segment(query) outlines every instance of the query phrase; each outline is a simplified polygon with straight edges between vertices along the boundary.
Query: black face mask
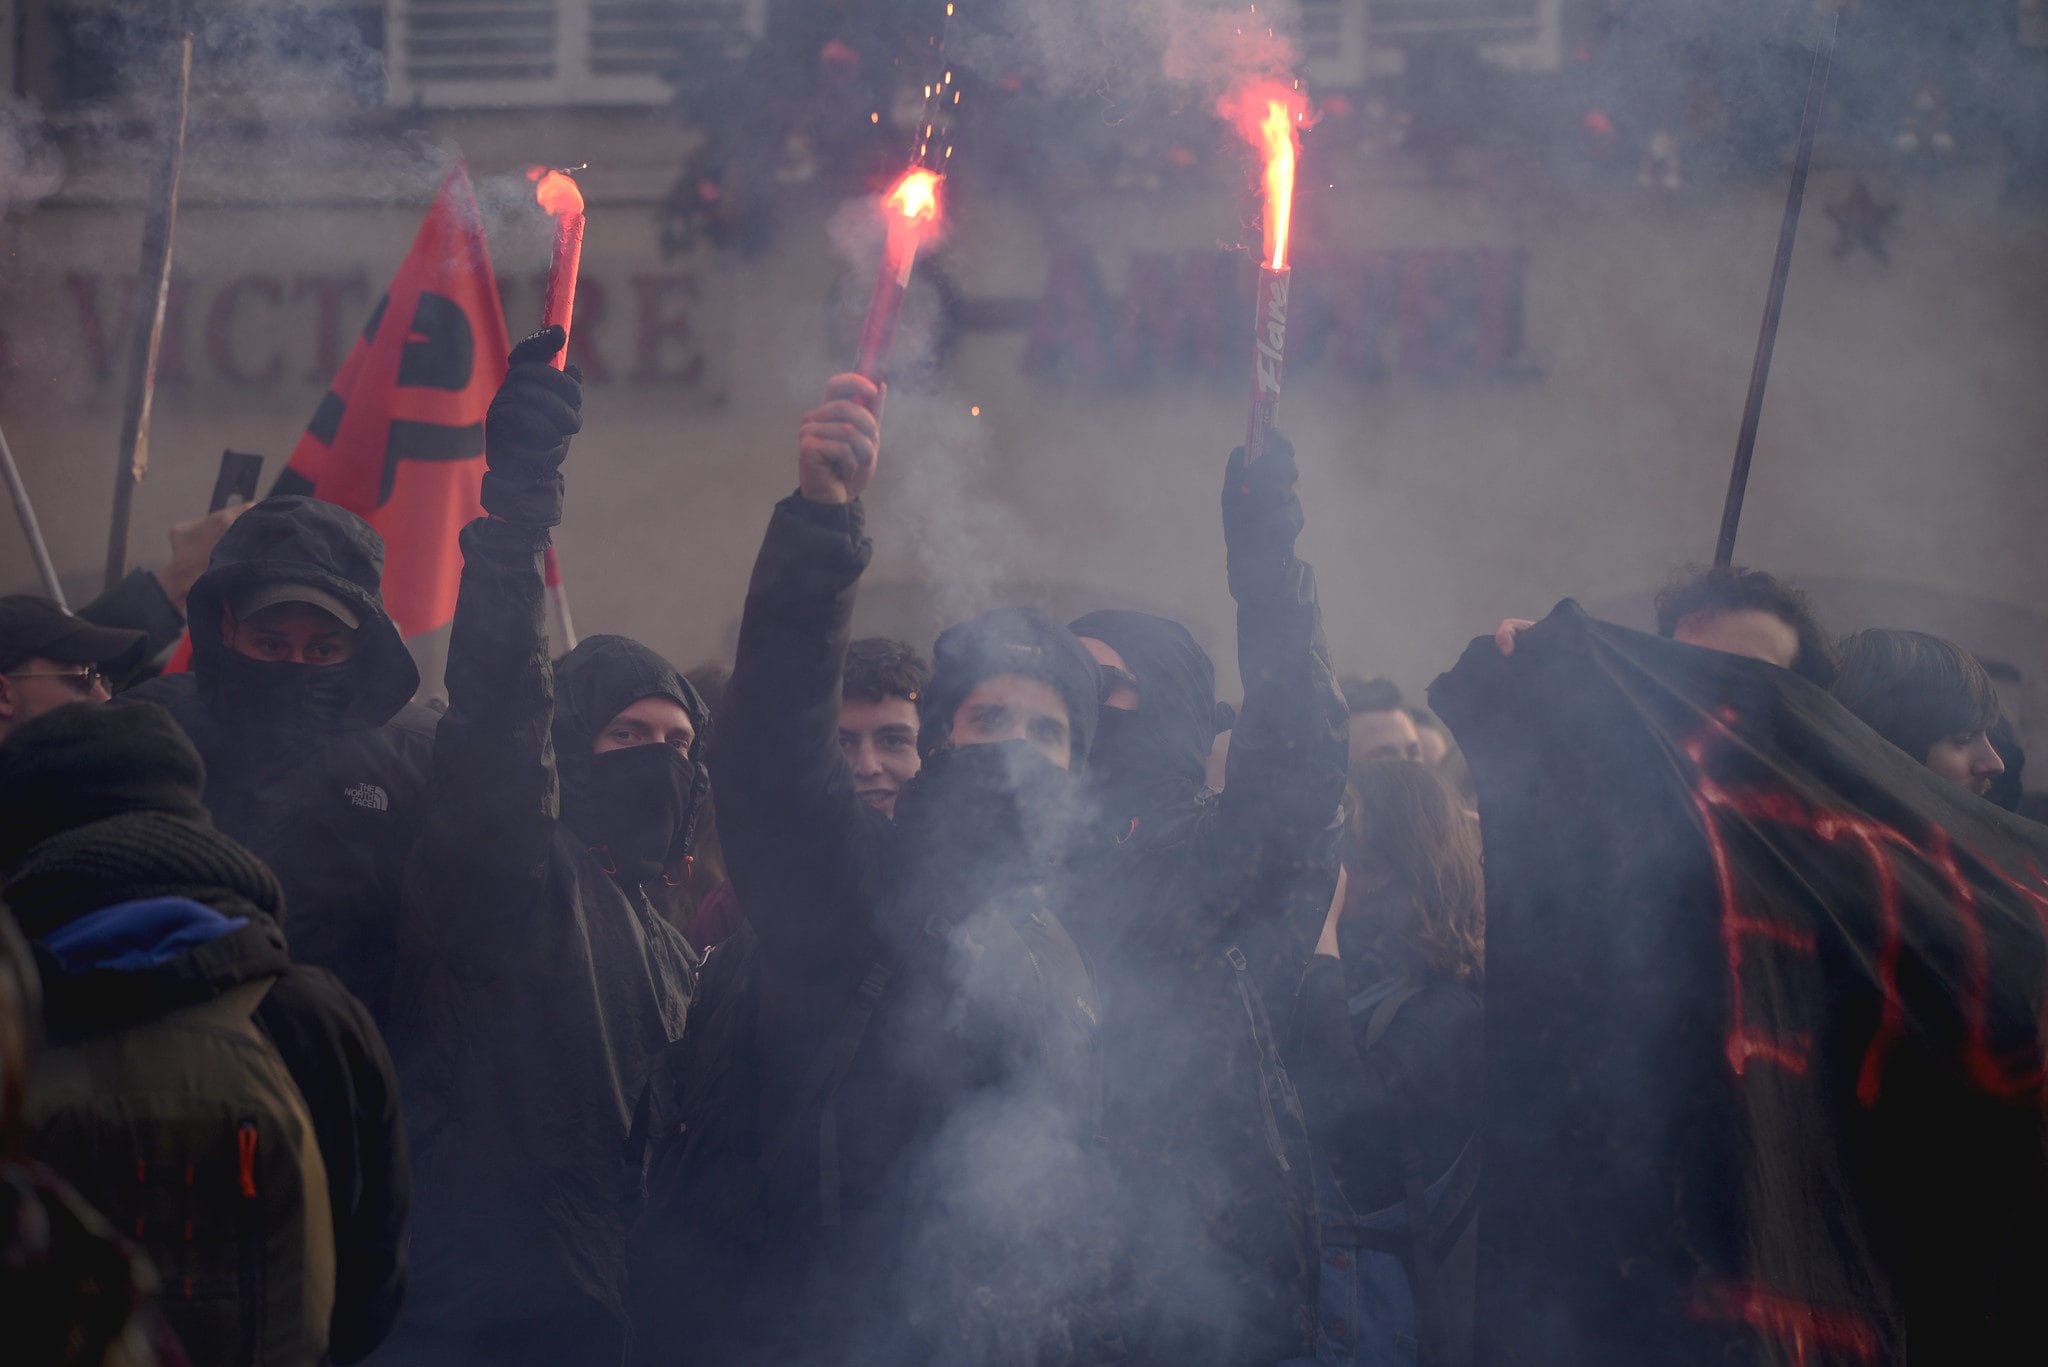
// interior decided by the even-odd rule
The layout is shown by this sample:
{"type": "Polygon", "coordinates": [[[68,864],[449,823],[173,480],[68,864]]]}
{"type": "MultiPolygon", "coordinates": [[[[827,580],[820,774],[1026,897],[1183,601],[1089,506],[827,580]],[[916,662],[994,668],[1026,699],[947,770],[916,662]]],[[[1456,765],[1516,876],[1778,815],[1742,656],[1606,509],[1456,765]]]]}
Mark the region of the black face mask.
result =
{"type": "Polygon", "coordinates": [[[346,716],[358,689],[357,671],[352,662],[324,665],[257,660],[225,647],[207,665],[206,684],[215,709],[239,725],[267,731],[320,731],[337,729],[346,716]]]}
{"type": "Polygon", "coordinates": [[[600,863],[627,885],[639,885],[666,877],[687,858],[705,782],[702,769],[686,754],[667,744],[644,744],[581,757],[578,763],[563,768],[563,820],[589,845],[600,863]]]}
{"type": "Polygon", "coordinates": [[[1065,853],[1079,821],[1075,779],[1027,742],[1014,740],[943,749],[927,758],[919,774],[905,787],[898,800],[895,825],[909,855],[906,862],[919,893],[959,900],[1044,876],[1065,853]]]}
{"type": "Polygon", "coordinates": [[[1096,734],[1090,752],[1090,775],[1097,788],[1117,793],[1159,784],[1201,783],[1206,768],[1207,748],[1197,751],[1187,726],[1162,725],[1158,715],[1141,707],[1135,711],[1105,707],[1099,709],[1096,734]]]}

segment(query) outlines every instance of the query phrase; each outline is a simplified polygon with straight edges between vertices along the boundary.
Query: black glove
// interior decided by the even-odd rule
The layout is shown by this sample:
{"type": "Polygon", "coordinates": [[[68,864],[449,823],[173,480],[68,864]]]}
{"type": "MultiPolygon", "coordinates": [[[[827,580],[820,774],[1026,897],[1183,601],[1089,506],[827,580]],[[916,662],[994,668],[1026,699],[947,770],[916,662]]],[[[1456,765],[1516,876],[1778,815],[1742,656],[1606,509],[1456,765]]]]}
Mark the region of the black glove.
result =
{"type": "Polygon", "coordinates": [[[548,362],[566,344],[566,331],[553,324],[524,339],[510,353],[506,376],[490,405],[485,422],[486,473],[482,481],[481,502],[486,511],[508,523],[533,528],[553,527],[561,521],[564,487],[560,467],[567,454],[570,440],[581,428],[581,373],[574,365],[558,372],[548,362]]]}
{"type": "Polygon", "coordinates": [[[1295,489],[1297,470],[1293,448],[1279,433],[1268,432],[1263,458],[1247,466],[1243,446],[1233,451],[1228,462],[1222,504],[1230,592],[1239,601],[1293,591],[1296,575],[1295,542],[1304,525],[1303,509],[1295,489]]]}

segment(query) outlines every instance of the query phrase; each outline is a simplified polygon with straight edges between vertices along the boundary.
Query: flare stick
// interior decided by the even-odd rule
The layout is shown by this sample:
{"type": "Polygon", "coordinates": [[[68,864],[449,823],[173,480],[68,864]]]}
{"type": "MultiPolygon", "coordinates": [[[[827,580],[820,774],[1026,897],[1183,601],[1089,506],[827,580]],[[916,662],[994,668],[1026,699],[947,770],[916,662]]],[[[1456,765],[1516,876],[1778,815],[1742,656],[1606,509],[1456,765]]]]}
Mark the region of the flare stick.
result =
{"type": "MultiPolygon", "coordinates": [[[[559,370],[567,364],[566,334],[571,330],[585,226],[585,204],[574,179],[564,171],[534,166],[527,174],[536,184],[536,200],[553,217],[555,230],[550,268],[544,298],[542,326],[560,325],[565,331],[565,344],[550,361],[559,370]]],[[[560,650],[575,649],[577,638],[555,547],[550,543],[544,550],[544,585],[560,619],[563,638],[560,650]]]]}
{"type": "Polygon", "coordinates": [[[1263,263],[1259,269],[1250,418],[1246,444],[1247,465],[1265,454],[1267,434],[1275,419],[1282,383],[1284,347],[1291,268],[1276,269],[1263,263]]]}
{"type": "Polygon", "coordinates": [[[1251,401],[1245,451],[1248,465],[1265,454],[1268,434],[1274,422],[1282,386],[1285,338],[1291,278],[1289,251],[1299,128],[1307,109],[1298,89],[1270,80],[1257,80],[1236,88],[1224,98],[1219,111],[1262,153],[1264,202],[1263,245],[1256,296],[1251,401]]]}
{"type": "Polygon", "coordinates": [[[928,169],[912,168],[896,184],[882,202],[887,234],[862,330],[856,372],[879,385],[886,379],[888,363],[902,308],[919,249],[938,212],[937,189],[939,177],[928,169]]]}

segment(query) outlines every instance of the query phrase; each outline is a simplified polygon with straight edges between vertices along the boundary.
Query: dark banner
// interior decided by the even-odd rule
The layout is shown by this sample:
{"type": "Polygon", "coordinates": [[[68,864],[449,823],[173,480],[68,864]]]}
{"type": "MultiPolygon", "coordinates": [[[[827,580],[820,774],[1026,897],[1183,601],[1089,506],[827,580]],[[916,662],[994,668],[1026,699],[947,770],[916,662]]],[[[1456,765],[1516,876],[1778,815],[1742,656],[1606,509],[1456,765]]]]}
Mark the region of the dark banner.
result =
{"type": "Polygon", "coordinates": [[[1479,785],[1488,878],[1488,1160],[1482,1222],[1479,1361],[1491,1364],[1802,1364],[2041,1362],[2048,1353],[2037,1304],[2048,1277],[2048,1192],[2043,1160],[2044,1003],[2048,1003],[2048,833],[1938,779],[1788,671],[1594,622],[1568,602],[1523,635],[1508,660],[1485,638],[1431,688],[1431,703],[1457,733],[1479,785]]]}

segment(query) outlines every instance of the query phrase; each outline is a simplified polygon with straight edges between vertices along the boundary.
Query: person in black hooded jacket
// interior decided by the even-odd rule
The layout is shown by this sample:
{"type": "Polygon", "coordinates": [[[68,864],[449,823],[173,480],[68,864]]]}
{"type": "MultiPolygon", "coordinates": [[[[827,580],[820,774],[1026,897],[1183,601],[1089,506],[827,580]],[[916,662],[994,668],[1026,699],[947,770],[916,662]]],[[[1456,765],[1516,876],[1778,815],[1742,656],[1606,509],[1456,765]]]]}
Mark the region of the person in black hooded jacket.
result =
{"type": "Polygon", "coordinates": [[[449,712],[439,723],[419,842],[407,871],[393,1041],[414,1139],[419,1186],[413,1249],[413,1291],[403,1323],[379,1362],[507,1367],[616,1362],[623,1349],[620,1288],[630,1186],[626,1149],[634,1107],[651,1059],[682,1032],[697,959],[649,899],[645,887],[679,879],[706,782],[695,753],[708,716],[695,690],[656,653],[622,636],[591,636],[551,668],[544,619],[543,555],[563,507],[560,465],[581,422],[579,376],[547,364],[565,340],[558,326],[520,343],[486,421],[485,516],[462,529],[464,564],[448,659],[449,712]]]}
{"type": "Polygon", "coordinates": [[[1094,612],[1069,624],[1110,677],[1089,766],[1099,824],[1075,871],[1094,893],[1070,927],[1102,974],[1108,1130],[1121,1184],[1145,1213],[1131,1323],[1135,1339],[1151,1360],[1241,1366],[1278,1361],[1307,1350],[1313,1328],[1316,1259],[1305,1127],[1266,1004],[1288,1000],[1335,886],[1346,752],[1345,709],[1323,642],[1313,574],[1293,553],[1302,521],[1292,448],[1274,436],[1263,459],[1247,467],[1242,448],[1231,455],[1222,502],[1230,588],[1238,606],[1238,651],[1245,698],[1233,731],[1223,792],[1205,789],[1205,764],[1217,729],[1213,664],[1181,624],[1139,612],[1094,612]]]}
{"type": "Polygon", "coordinates": [[[387,1023],[400,879],[426,775],[435,713],[410,701],[420,682],[417,669],[380,598],[384,541],[369,524],[334,503],[283,494],[251,506],[223,535],[187,600],[192,646],[191,672],[161,677],[123,693],[120,698],[155,702],[170,711],[206,761],[206,804],[218,828],[254,851],[276,872],[286,894],[286,932],[300,960],[332,970],[381,1024],[387,1023]],[[308,628],[294,648],[255,627],[277,614],[293,615],[308,628]]]}
{"type": "MultiPolygon", "coordinates": [[[[53,1047],[90,1039],[220,996],[245,983],[272,980],[252,1016],[301,1093],[325,1171],[333,1244],[333,1305],[325,1349],[335,1363],[359,1362],[377,1346],[395,1322],[405,1286],[410,1174],[393,1068],[382,1040],[363,1008],[330,973],[294,962],[278,923],[283,893],[267,867],[211,824],[200,800],[204,778],[200,758],[169,717],[152,706],[105,707],[70,704],[22,725],[0,746],[0,874],[6,904],[34,949],[43,984],[45,1036],[53,1047]]],[[[210,1363],[229,1344],[187,1338],[196,1360],[210,1363]]],[[[51,1151],[41,1155],[62,1173],[79,1154],[51,1151]]],[[[111,1133],[118,1128],[120,1098],[104,1098],[111,1133]]],[[[174,1323],[190,1308],[165,1297],[174,1323]]],[[[111,1211],[120,1197],[93,1193],[111,1211]]],[[[123,1228],[137,1211],[121,1210],[123,1228]]]]}
{"type": "Polygon", "coordinates": [[[707,1060],[742,1074],[722,1106],[689,1107],[654,1116],[651,1131],[678,1137],[655,1166],[675,1163],[680,1199],[654,1201],[634,1238],[632,1364],[1090,1364],[1122,1359],[1105,1306],[1115,1292],[1097,1219],[1108,1207],[1092,1147],[1098,1101],[1093,978],[1058,918],[1075,890],[1061,876],[1096,706],[1096,668],[1072,636],[1038,612],[1002,608],[951,627],[936,642],[932,682],[918,698],[923,769],[899,793],[893,822],[861,800],[836,735],[854,589],[870,554],[858,500],[878,454],[880,393],[862,376],[837,376],[802,427],[798,492],[776,506],[754,570],[715,749],[721,838],[738,897],[758,938],[759,979],[762,1023],[739,1060],[707,1060]]]}

